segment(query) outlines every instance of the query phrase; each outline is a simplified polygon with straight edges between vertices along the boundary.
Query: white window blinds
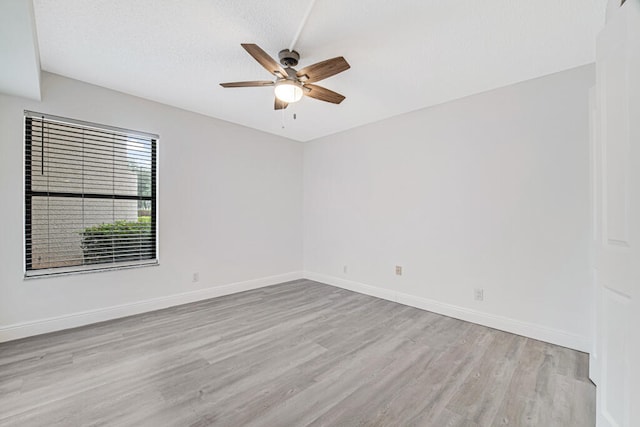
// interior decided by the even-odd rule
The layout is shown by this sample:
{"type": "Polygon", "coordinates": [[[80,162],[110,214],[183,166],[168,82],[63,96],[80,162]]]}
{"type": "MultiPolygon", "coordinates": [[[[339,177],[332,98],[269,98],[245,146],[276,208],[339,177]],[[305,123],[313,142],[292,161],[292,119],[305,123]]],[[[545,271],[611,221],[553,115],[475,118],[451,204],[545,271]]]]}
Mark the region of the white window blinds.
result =
{"type": "Polygon", "coordinates": [[[82,122],[31,112],[25,112],[25,268],[27,276],[54,274],[157,263],[157,217],[156,212],[157,136],[143,133],[82,122]]]}

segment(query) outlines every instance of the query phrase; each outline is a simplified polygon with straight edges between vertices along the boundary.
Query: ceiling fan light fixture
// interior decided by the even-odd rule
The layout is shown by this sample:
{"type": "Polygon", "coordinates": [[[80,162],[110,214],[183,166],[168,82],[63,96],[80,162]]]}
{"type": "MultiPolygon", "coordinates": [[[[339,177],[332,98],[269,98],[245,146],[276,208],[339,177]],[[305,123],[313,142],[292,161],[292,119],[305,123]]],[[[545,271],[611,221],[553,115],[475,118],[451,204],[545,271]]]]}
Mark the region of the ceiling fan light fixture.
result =
{"type": "Polygon", "coordinates": [[[274,110],[285,110],[290,103],[298,102],[304,96],[338,105],[346,98],[342,95],[320,86],[315,83],[347,70],[351,67],[343,57],[336,57],[307,66],[299,70],[292,68],[300,60],[297,52],[286,49],[279,52],[280,64],[277,62],[256,44],[242,43],[241,45],[263,68],[276,77],[276,81],[247,81],[220,83],[221,87],[228,88],[275,86],[275,97],[274,110]]]}
{"type": "Polygon", "coordinates": [[[282,80],[275,83],[275,96],[280,100],[287,103],[293,103],[297,102],[302,98],[303,94],[303,90],[301,84],[292,80],[282,80]]]}

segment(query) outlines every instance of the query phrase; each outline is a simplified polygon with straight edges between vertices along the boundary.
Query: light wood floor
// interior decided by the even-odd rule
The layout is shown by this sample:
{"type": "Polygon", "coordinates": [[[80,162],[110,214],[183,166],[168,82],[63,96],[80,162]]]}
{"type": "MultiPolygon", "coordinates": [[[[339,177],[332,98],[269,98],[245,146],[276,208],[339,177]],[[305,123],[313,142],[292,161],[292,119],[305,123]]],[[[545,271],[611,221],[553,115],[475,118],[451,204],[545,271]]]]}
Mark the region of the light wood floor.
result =
{"type": "Polygon", "coordinates": [[[595,426],[594,387],[587,377],[587,355],[575,351],[314,282],[303,280],[42,336],[0,344],[0,426],[34,426],[340,426],[595,426]]]}

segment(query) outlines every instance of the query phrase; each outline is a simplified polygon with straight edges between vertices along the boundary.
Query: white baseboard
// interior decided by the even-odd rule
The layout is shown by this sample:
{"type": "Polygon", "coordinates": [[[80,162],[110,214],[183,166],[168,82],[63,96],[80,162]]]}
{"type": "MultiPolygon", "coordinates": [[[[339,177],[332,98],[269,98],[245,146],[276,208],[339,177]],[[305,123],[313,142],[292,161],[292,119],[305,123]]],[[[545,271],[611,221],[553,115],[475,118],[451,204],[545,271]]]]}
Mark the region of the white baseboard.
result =
{"type": "Polygon", "coordinates": [[[54,317],[4,326],[0,326],[0,342],[4,342],[27,337],[86,325],[212,298],[259,288],[293,280],[305,278],[349,290],[467,321],[574,349],[585,352],[590,352],[590,343],[588,338],[539,325],[462,307],[344,279],[312,272],[301,272],[297,271],[288,273],[208,288],[141,301],[54,317]]]}
{"type": "Polygon", "coordinates": [[[36,335],[67,329],[142,313],[193,302],[245,291],[303,278],[302,272],[297,271],[283,274],[223,285],[131,303],[74,313],[66,315],[26,322],[3,326],[0,326],[0,342],[4,342],[36,335]]]}
{"type": "Polygon", "coordinates": [[[531,338],[588,353],[591,349],[590,340],[586,337],[536,324],[450,304],[434,300],[394,291],[336,277],[313,272],[305,271],[304,278],[320,282],[356,292],[380,298],[440,314],[531,338]]]}

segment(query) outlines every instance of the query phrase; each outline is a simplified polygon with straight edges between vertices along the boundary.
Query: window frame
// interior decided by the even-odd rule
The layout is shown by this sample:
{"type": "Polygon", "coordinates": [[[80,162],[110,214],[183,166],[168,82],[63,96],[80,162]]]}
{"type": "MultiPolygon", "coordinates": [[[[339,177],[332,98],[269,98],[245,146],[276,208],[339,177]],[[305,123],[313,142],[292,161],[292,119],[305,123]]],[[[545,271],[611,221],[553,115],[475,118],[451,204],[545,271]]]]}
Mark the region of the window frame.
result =
{"type": "Polygon", "coordinates": [[[22,238],[23,248],[23,276],[25,280],[38,278],[108,271],[153,266],[158,266],[160,261],[159,246],[159,190],[159,136],[155,134],[64,117],[27,110],[23,112],[23,159],[22,163],[23,171],[23,216],[22,238]],[[151,213],[151,228],[154,234],[153,258],[144,260],[130,261],[121,261],[109,263],[83,264],[75,266],[43,268],[34,270],[29,268],[30,248],[29,242],[31,225],[29,215],[32,211],[33,197],[52,196],[50,195],[73,198],[90,198],[112,200],[149,200],[152,206],[151,213]],[[29,118],[58,122],[65,125],[77,126],[96,131],[105,131],[123,136],[148,139],[151,144],[151,196],[131,196],[111,194],[98,194],[46,191],[32,191],[32,172],[27,170],[27,161],[31,162],[32,151],[30,130],[28,123],[29,118]]]}

